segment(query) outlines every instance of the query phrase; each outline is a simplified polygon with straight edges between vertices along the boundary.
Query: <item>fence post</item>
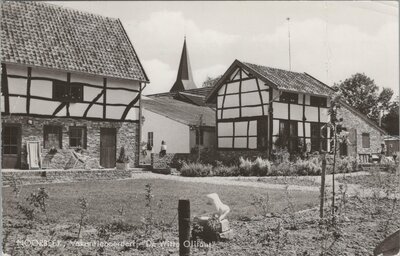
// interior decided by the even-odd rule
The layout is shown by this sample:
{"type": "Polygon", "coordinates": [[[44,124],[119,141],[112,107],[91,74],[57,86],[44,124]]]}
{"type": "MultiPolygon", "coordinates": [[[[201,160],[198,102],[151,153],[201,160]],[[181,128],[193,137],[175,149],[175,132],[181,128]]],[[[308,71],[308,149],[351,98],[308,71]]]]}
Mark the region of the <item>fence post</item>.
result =
{"type": "Polygon", "coordinates": [[[323,153],[322,160],[322,165],[321,178],[320,201],[320,218],[323,218],[324,214],[324,209],[325,191],[325,184],[326,166],[326,155],[327,154],[323,153]]]}
{"type": "Polygon", "coordinates": [[[182,256],[189,256],[190,254],[190,201],[188,200],[179,200],[178,207],[178,213],[179,235],[179,255],[182,256]]]}

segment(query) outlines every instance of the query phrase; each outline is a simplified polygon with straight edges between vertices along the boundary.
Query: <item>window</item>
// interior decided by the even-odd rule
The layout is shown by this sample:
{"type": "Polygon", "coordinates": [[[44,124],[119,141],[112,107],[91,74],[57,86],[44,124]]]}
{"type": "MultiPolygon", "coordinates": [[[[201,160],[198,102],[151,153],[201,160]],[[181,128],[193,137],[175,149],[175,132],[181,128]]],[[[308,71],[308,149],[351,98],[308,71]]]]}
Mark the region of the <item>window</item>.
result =
{"type": "Polygon", "coordinates": [[[196,145],[203,145],[204,141],[204,131],[200,129],[201,130],[197,129],[196,130],[196,145]]]}
{"type": "Polygon", "coordinates": [[[311,151],[320,151],[322,150],[327,151],[327,128],[321,128],[326,124],[312,123],[311,124],[311,151]]]}
{"type": "Polygon", "coordinates": [[[370,134],[368,133],[362,133],[362,147],[365,148],[370,148],[370,134]]]}
{"type": "Polygon", "coordinates": [[[147,146],[150,150],[154,145],[154,141],[153,139],[154,137],[153,132],[148,132],[148,139],[147,146]]]}
{"type": "Polygon", "coordinates": [[[47,125],[45,125],[44,128],[44,148],[49,149],[53,147],[57,149],[58,148],[62,148],[62,130],[61,126],[47,125]]]}
{"type": "Polygon", "coordinates": [[[69,143],[70,147],[81,147],[86,149],[86,127],[82,127],[72,126],[74,127],[69,127],[69,143]]]}
{"type": "Polygon", "coordinates": [[[282,92],[280,96],[280,100],[281,102],[290,103],[298,103],[298,94],[294,93],[286,92],[282,92]]]}
{"type": "Polygon", "coordinates": [[[17,127],[13,126],[3,126],[2,137],[2,144],[3,154],[18,154],[18,131],[17,127]]]}
{"type": "Polygon", "coordinates": [[[53,82],[53,99],[65,102],[79,102],[83,100],[83,86],[80,84],[76,84],[72,83],[68,85],[67,82],[57,80],[53,82]]]}
{"type": "Polygon", "coordinates": [[[289,152],[294,152],[298,150],[298,126],[297,121],[280,120],[279,131],[279,142],[278,144],[280,147],[287,148],[289,152]]]}
{"type": "Polygon", "coordinates": [[[327,107],[327,98],[314,96],[310,96],[310,105],[312,106],[323,107],[327,107]]]}

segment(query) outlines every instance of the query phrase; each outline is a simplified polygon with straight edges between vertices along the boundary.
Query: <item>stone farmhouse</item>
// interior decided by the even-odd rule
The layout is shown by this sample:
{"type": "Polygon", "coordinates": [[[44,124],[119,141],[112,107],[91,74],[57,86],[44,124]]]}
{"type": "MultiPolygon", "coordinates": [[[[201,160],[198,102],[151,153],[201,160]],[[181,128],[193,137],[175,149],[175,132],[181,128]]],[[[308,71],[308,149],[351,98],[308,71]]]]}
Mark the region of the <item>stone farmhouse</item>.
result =
{"type": "MultiPolygon", "coordinates": [[[[236,60],[216,83],[206,99],[207,103],[216,105],[216,130],[217,138],[216,143],[218,151],[222,154],[247,155],[251,154],[268,157],[277,145],[288,148],[291,153],[303,149],[309,152],[331,149],[330,141],[331,135],[330,129],[321,129],[329,120],[328,110],[330,106],[330,97],[334,92],[331,88],[308,74],[267,67],[236,60]]],[[[342,128],[349,132],[350,144],[341,146],[341,154],[346,155],[360,156],[363,161],[367,161],[370,154],[379,152],[380,146],[386,132],[373,122],[353,108],[343,102],[338,115],[344,119],[342,128]]]]}
{"type": "Polygon", "coordinates": [[[140,99],[142,89],[149,80],[129,39],[120,20],[87,13],[46,3],[9,1],[1,3],[1,67],[2,157],[2,168],[27,168],[27,142],[36,142],[39,147],[35,149],[41,157],[40,168],[65,168],[71,157],[71,151],[77,148],[83,148],[85,154],[96,159],[102,167],[109,168],[115,167],[116,158],[121,147],[124,147],[132,166],[138,165],[140,129],[140,99]]]}

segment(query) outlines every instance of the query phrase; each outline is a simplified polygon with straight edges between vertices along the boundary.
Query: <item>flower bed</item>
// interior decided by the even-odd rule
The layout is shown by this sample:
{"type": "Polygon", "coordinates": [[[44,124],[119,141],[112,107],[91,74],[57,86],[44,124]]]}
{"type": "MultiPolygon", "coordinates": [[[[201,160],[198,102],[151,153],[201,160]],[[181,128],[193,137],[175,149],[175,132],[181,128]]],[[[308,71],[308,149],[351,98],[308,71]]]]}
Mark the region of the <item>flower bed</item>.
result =
{"type": "MultiPolygon", "coordinates": [[[[253,161],[246,158],[240,157],[238,165],[227,166],[222,164],[221,162],[217,162],[214,166],[210,164],[206,164],[198,162],[194,163],[188,163],[184,162],[179,170],[182,176],[193,177],[218,176],[295,176],[320,175],[322,170],[322,162],[318,156],[312,156],[307,159],[301,159],[299,158],[294,161],[289,161],[289,158],[279,158],[273,162],[259,157],[253,161]]],[[[357,170],[358,163],[356,159],[351,157],[337,157],[335,172],[338,173],[349,173],[357,170]]],[[[328,160],[326,171],[327,174],[332,173],[333,168],[332,161],[328,160]]]]}

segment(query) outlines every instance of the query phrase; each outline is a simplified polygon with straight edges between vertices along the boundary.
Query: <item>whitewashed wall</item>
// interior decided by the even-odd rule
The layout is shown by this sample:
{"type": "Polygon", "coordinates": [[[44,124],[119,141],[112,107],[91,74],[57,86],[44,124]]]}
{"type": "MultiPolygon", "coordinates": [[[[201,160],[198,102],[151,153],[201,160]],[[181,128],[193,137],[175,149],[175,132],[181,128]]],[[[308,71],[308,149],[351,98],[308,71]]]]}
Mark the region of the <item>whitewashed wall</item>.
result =
{"type": "MultiPolygon", "coordinates": [[[[268,116],[268,105],[272,100],[273,112],[273,124],[272,139],[274,142],[279,134],[279,126],[280,120],[289,120],[296,121],[298,126],[297,129],[299,138],[306,137],[306,142],[310,143],[311,129],[311,122],[324,124],[329,122],[328,108],[331,103],[327,99],[327,108],[310,106],[310,94],[298,93],[298,103],[290,103],[280,102],[280,91],[273,89],[272,94],[272,98],[270,100],[268,88],[263,81],[255,79],[238,81],[240,79],[247,79],[248,77],[242,71],[242,77],[235,69],[227,82],[219,89],[217,99],[217,114],[218,148],[247,148],[252,149],[257,147],[257,119],[263,116],[268,116]],[[242,134],[243,130],[241,125],[250,122],[252,127],[255,127],[246,138],[246,134],[242,134]],[[244,119],[242,123],[240,119],[244,119]]],[[[330,136],[328,131],[328,137],[330,136]]]]}
{"type": "MultiPolygon", "coordinates": [[[[52,116],[56,109],[60,106],[61,102],[52,99],[53,91],[53,79],[67,82],[67,72],[32,67],[31,72],[30,103],[29,114],[37,115],[52,116]]],[[[106,119],[121,120],[123,114],[128,104],[138,96],[140,89],[140,83],[137,81],[111,78],[107,78],[106,87],[106,119]],[[135,92],[129,90],[137,90],[135,92]]],[[[28,71],[28,67],[6,64],[8,79],[9,103],[9,109],[11,114],[27,114],[28,71]]],[[[79,83],[83,85],[83,102],[69,103],[69,117],[83,117],[85,112],[90,104],[103,90],[103,77],[93,75],[72,73],[70,76],[70,83],[79,83]]],[[[87,118],[92,118],[103,119],[103,95],[95,102],[87,113],[87,118]]],[[[137,121],[139,118],[139,101],[129,110],[125,120],[137,121]]],[[[60,117],[67,117],[67,106],[65,106],[54,115],[60,117]]],[[[4,95],[2,95],[2,113],[5,109],[4,104],[4,95]]]]}
{"type": "Polygon", "coordinates": [[[142,115],[146,118],[142,126],[141,141],[146,143],[148,139],[148,132],[153,132],[153,139],[154,143],[153,152],[156,153],[160,152],[161,142],[164,140],[167,144],[167,153],[190,153],[190,128],[186,125],[165,117],[161,115],[148,110],[144,108],[142,110],[142,115]]]}

